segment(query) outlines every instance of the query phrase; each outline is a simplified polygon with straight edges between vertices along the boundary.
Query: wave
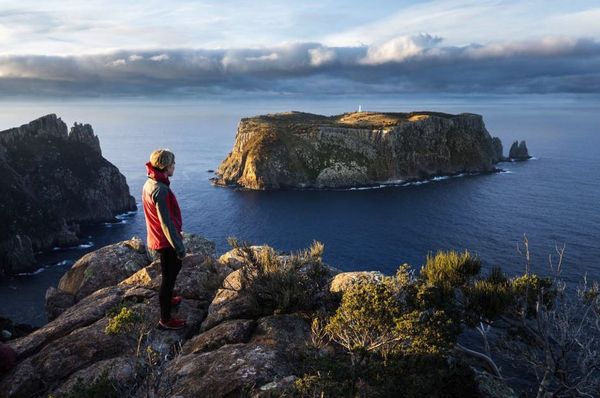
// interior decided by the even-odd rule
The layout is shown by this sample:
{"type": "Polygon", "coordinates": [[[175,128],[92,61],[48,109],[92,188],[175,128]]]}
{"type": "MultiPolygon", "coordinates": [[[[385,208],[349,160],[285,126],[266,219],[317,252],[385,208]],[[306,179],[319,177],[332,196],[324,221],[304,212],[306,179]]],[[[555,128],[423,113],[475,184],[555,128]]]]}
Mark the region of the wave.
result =
{"type": "Polygon", "coordinates": [[[128,222],[128,220],[124,219],[120,219],[119,221],[113,222],[107,222],[103,223],[104,226],[109,228],[113,226],[114,225],[127,224],[128,222]]]}
{"type": "Polygon", "coordinates": [[[42,267],[32,272],[29,272],[17,273],[16,276],[29,276],[36,275],[40,273],[45,271],[45,267],[42,267]]]}
{"type": "MultiPolygon", "coordinates": [[[[358,187],[354,187],[338,189],[333,189],[336,190],[346,191],[369,190],[380,189],[385,188],[398,187],[417,186],[434,182],[442,181],[447,180],[453,178],[459,178],[463,177],[480,175],[480,172],[474,172],[470,173],[462,173],[454,175],[449,175],[437,176],[427,179],[414,181],[398,180],[391,180],[382,182],[377,185],[358,187]]],[[[502,173],[506,172],[505,170],[501,170],[498,172],[502,173]]]]}
{"type": "Polygon", "coordinates": [[[127,218],[129,218],[138,213],[137,212],[135,209],[134,211],[130,211],[116,215],[115,218],[119,220],[123,220],[127,218]]]}

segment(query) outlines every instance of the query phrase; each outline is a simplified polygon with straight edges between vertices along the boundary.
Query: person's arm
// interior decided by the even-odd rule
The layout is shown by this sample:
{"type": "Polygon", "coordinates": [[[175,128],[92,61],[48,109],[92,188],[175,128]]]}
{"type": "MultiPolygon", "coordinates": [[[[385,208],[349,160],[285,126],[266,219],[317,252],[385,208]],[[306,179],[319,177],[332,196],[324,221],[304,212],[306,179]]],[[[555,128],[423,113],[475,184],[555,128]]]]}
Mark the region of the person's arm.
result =
{"type": "Polygon", "coordinates": [[[178,258],[182,259],[185,255],[185,248],[181,236],[176,229],[171,217],[167,204],[168,189],[160,186],[154,193],[153,198],[157,210],[157,214],[163,231],[170,244],[176,251],[178,258]]]}

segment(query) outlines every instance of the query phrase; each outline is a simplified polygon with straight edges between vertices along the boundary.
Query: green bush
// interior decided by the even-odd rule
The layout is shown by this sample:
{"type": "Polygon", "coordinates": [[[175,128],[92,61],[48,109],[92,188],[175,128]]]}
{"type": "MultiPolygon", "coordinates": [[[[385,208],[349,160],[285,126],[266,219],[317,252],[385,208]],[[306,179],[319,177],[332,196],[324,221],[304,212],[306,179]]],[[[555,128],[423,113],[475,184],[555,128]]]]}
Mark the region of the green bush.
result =
{"type": "Polygon", "coordinates": [[[118,334],[124,332],[129,332],[133,331],[136,326],[141,320],[141,316],[135,311],[123,305],[111,311],[108,313],[109,320],[108,324],[105,329],[105,333],[108,335],[113,335],[118,334]]]}
{"type": "Polygon", "coordinates": [[[403,313],[407,311],[407,304],[401,293],[402,287],[396,284],[397,280],[393,277],[386,277],[379,283],[359,283],[352,286],[343,293],[341,304],[326,326],[326,330],[333,340],[342,346],[349,352],[363,357],[367,352],[375,352],[386,353],[401,341],[394,333],[397,321],[403,313]]]}
{"type": "Polygon", "coordinates": [[[464,285],[471,279],[479,274],[481,267],[481,262],[479,258],[466,251],[459,253],[455,251],[446,252],[438,251],[435,256],[427,255],[426,263],[422,268],[420,274],[423,279],[429,284],[451,289],[464,285]]]}

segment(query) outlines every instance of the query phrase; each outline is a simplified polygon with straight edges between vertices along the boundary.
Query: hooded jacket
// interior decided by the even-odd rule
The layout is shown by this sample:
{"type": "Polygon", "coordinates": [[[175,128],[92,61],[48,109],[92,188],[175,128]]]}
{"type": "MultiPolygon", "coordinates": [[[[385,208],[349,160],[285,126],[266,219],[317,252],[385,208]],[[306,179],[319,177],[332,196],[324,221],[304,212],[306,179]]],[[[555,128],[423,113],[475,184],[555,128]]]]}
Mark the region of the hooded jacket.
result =
{"type": "Polygon", "coordinates": [[[182,228],[182,223],[181,212],[176,197],[170,189],[170,182],[167,174],[155,168],[154,168],[149,161],[146,165],[148,179],[143,187],[142,194],[143,207],[146,221],[147,231],[147,244],[150,249],[157,250],[170,247],[174,248],[179,258],[186,254],[181,232],[182,228]]]}

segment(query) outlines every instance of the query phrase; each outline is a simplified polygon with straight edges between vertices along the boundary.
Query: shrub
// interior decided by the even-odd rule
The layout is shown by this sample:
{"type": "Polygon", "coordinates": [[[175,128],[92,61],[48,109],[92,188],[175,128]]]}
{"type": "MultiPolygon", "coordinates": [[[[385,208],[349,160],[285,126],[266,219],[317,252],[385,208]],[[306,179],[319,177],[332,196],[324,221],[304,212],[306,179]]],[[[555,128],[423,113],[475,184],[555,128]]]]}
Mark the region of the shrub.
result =
{"type": "Polygon", "coordinates": [[[117,334],[124,332],[132,332],[136,326],[141,320],[141,316],[135,311],[123,305],[109,312],[109,320],[108,324],[105,329],[105,333],[108,335],[112,335],[117,334]]]}
{"type": "Polygon", "coordinates": [[[264,246],[257,250],[250,247],[247,243],[239,244],[234,238],[230,238],[229,243],[243,259],[244,264],[241,268],[241,279],[242,289],[246,291],[254,302],[255,307],[264,313],[285,313],[313,309],[319,298],[328,274],[327,268],[322,263],[323,244],[315,241],[309,248],[287,256],[278,255],[272,247],[264,246]]]}
{"type": "Polygon", "coordinates": [[[481,321],[490,322],[504,314],[509,307],[514,303],[514,296],[509,282],[500,282],[496,279],[487,280],[478,280],[474,282],[472,286],[465,290],[465,295],[467,300],[467,304],[465,320],[469,326],[474,326],[481,321]]]}
{"type": "Polygon", "coordinates": [[[358,354],[359,359],[363,357],[369,352],[379,352],[385,354],[401,341],[394,333],[397,321],[406,310],[406,304],[398,293],[401,288],[395,285],[396,279],[392,277],[386,277],[379,283],[357,283],[343,293],[341,304],[326,326],[326,330],[332,339],[353,355],[358,354]]]}
{"type": "Polygon", "coordinates": [[[427,255],[426,264],[422,267],[420,275],[427,283],[438,286],[451,289],[464,285],[472,278],[478,275],[481,269],[481,262],[478,257],[472,255],[467,251],[460,253],[453,251],[446,252],[438,251],[435,256],[427,255]]]}

